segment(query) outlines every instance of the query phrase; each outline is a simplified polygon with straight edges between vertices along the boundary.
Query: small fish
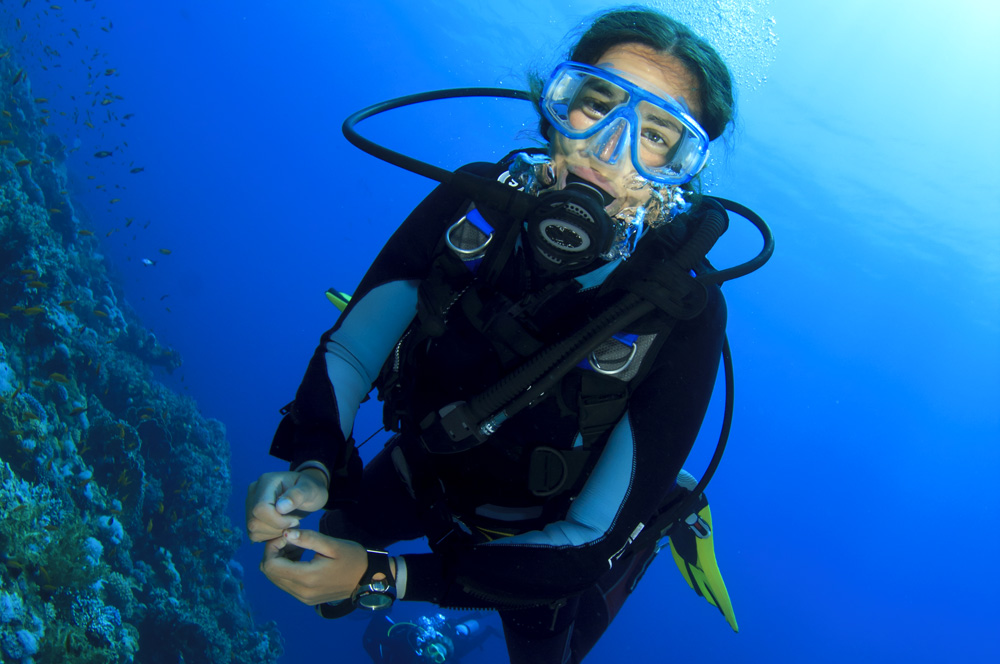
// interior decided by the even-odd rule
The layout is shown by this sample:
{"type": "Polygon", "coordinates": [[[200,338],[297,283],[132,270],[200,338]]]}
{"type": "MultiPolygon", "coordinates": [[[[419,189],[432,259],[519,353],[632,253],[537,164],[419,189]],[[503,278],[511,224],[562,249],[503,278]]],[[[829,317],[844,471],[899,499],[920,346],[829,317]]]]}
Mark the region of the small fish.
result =
{"type": "Polygon", "coordinates": [[[31,383],[33,386],[38,387],[44,388],[46,385],[46,383],[40,380],[32,380],[31,383]]]}
{"type": "Polygon", "coordinates": [[[23,69],[19,69],[14,78],[11,85],[16,85],[24,76],[24,71],[23,69]]]}
{"type": "Polygon", "coordinates": [[[27,286],[34,288],[43,289],[48,288],[48,284],[45,282],[36,280],[34,281],[27,282],[27,286]]]}
{"type": "Polygon", "coordinates": [[[85,121],[84,124],[89,128],[94,129],[95,127],[91,122],[87,121],[85,121]]]}
{"type": "Polygon", "coordinates": [[[144,167],[136,167],[131,169],[130,168],[130,173],[135,174],[140,173],[144,171],[144,167]]]}
{"type": "Polygon", "coordinates": [[[102,106],[110,105],[114,101],[110,98],[106,98],[101,100],[101,102],[100,102],[102,106]]]}
{"type": "Polygon", "coordinates": [[[112,156],[113,152],[105,150],[102,150],[95,153],[93,157],[100,158],[105,158],[111,156],[112,156]]]}
{"type": "Polygon", "coordinates": [[[41,97],[33,99],[35,100],[33,101],[38,104],[47,103],[48,99],[46,98],[41,97]]]}
{"type": "Polygon", "coordinates": [[[127,113],[129,114],[125,114],[123,117],[124,120],[128,120],[135,116],[135,114],[133,113],[127,113]]]}
{"type": "Polygon", "coordinates": [[[7,139],[3,139],[1,140],[0,141],[0,145],[11,145],[13,144],[13,140],[7,139]]]}
{"type": "Polygon", "coordinates": [[[25,311],[25,307],[24,307],[20,305],[12,305],[10,309],[14,311],[18,311],[22,312],[25,311]]]}
{"type": "Polygon", "coordinates": [[[150,519],[147,525],[146,530],[147,533],[151,533],[153,528],[153,523],[152,519],[150,519]]]}
{"type": "Polygon", "coordinates": [[[102,310],[98,309],[93,309],[93,313],[99,317],[103,317],[106,318],[108,317],[108,313],[107,313],[102,310]]]}
{"type": "Polygon", "coordinates": [[[58,208],[51,208],[47,211],[51,214],[61,214],[62,210],[58,208]]]}
{"type": "Polygon", "coordinates": [[[9,319],[9,315],[5,313],[0,312],[0,319],[9,319]]]}
{"type": "Polygon", "coordinates": [[[161,254],[168,255],[169,255],[173,252],[169,249],[162,248],[158,250],[161,254]]]}
{"type": "Polygon", "coordinates": [[[143,258],[142,261],[143,264],[151,267],[156,265],[156,261],[151,260],[147,258],[143,258]]]}
{"type": "Polygon", "coordinates": [[[54,372],[50,374],[49,378],[54,381],[58,383],[67,384],[71,381],[63,374],[54,372]]]}
{"type": "Polygon", "coordinates": [[[36,270],[32,269],[22,269],[20,272],[21,275],[33,277],[38,276],[38,272],[36,270]]]}
{"type": "Polygon", "coordinates": [[[24,309],[24,314],[29,316],[33,316],[45,312],[44,308],[36,306],[37,307],[31,307],[24,309]]]}
{"type": "MultiPolygon", "coordinates": [[[[72,409],[69,414],[70,416],[74,416],[82,414],[88,410],[86,407],[79,406],[72,409]]],[[[82,449],[81,452],[82,454],[82,449]]]]}
{"type": "Polygon", "coordinates": [[[23,159],[16,162],[15,161],[15,166],[18,167],[23,167],[31,164],[31,160],[29,159],[23,159]]]}
{"type": "Polygon", "coordinates": [[[12,117],[12,114],[8,111],[6,109],[2,109],[4,110],[0,111],[6,117],[12,117]]]}
{"type": "Polygon", "coordinates": [[[86,229],[82,229],[78,231],[78,234],[82,236],[92,236],[94,235],[93,231],[91,231],[86,229]]]}
{"type": "Polygon", "coordinates": [[[64,308],[70,310],[72,309],[72,305],[76,303],[76,300],[64,300],[59,302],[59,306],[64,308]]]}
{"type": "Polygon", "coordinates": [[[105,70],[104,75],[106,76],[110,76],[115,74],[117,69],[111,68],[105,70]]]}
{"type": "Polygon", "coordinates": [[[36,421],[40,419],[38,415],[31,411],[25,411],[22,415],[22,420],[31,420],[36,421]]]}
{"type": "Polygon", "coordinates": [[[122,199],[118,198],[114,198],[109,201],[109,204],[114,204],[118,202],[122,199]]]}
{"type": "Polygon", "coordinates": [[[134,219],[135,218],[126,218],[126,228],[130,226],[133,223],[134,219]]]}
{"type": "Polygon", "coordinates": [[[163,501],[159,501],[157,508],[158,509],[158,513],[163,514],[165,509],[165,505],[163,501]]]}
{"type": "Polygon", "coordinates": [[[168,296],[169,298],[169,294],[164,294],[159,298],[161,302],[162,301],[165,300],[168,296]]]}

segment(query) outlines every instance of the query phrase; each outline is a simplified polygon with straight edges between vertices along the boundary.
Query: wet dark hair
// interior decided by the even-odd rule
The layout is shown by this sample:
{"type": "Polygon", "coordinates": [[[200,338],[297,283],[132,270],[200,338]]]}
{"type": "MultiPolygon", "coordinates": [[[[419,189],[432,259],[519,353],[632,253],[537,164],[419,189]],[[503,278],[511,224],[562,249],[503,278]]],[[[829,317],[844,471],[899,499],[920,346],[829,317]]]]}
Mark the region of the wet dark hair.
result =
{"type": "MultiPolygon", "coordinates": [[[[696,79],[700,98],[701,111],[697,118],[711,140],[718,138],[733,120],[735,112],[732,78],[726,64],[712,46],[692,32],[688,27],[658,11],[647,7],[631,6],[603,12],[597,16],[569,52],[568,60],[596,66],[600,57],[613,47],[630,43],[644,45],[660,53],[669,55],[680,61],[696,79]]],[[[545,81],[536,73],[529,76],[531,91],[538,106],[545,81]]],[[[539,127],[542,136],[547,138],[549,124],[542,116],[539,127]]]]}

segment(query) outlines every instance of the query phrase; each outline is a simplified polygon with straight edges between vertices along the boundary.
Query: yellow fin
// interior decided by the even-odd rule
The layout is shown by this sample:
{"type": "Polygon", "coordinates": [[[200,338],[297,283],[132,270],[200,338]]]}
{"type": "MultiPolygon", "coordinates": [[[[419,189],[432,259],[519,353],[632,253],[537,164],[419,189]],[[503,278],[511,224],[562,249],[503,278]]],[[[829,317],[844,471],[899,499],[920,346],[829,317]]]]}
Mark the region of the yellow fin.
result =
{"type": "Polygon", "coordinates": [[[677,566],[688,585],[711,604],[717,607],[735,632],[739,631],[731,601],[714,552],[712,517],[710,507],[706,504],[697,514],[708,526],[709,533],[707,537],[699,538],[686,526],[682,522],[673,527],[683,529],[672,533],[670,539],[671,553],[677,566]],[[687,560],[679,552],[674,542],[675,537],[682,538],[693,538],[695,544],[696,560],[687,560]]]}
{"type": "Polygon", "coordinates": [[[331,288],[326,291],[326,296],[330,302],[342,312],[348,305],[351,299],[351,295],[344,293],[333,288],[331,288]]]}

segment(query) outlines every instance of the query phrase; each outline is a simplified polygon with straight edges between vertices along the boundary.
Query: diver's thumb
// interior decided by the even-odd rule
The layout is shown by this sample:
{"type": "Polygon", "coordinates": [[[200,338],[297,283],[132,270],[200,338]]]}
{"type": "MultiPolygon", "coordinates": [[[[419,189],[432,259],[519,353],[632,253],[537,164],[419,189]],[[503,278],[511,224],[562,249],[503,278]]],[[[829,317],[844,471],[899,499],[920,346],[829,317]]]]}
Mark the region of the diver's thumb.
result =
{"type": "Polygon", "coordinates": [[[300,518],[321,508],[326,503],[326,493],[318,484],[300,481],[282,493],[275,502],[275,510],[282,515],[296,516],[300,518]]]}

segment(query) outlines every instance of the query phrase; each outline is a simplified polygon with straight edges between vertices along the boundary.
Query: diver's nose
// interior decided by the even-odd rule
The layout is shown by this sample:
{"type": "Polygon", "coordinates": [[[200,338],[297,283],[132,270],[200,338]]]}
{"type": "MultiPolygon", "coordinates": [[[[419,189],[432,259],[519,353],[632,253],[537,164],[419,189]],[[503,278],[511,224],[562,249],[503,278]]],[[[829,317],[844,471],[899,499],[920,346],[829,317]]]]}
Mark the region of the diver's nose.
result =
{"type": "Polygon", "coordinates": [[[593,155],[603,162],[613,165],[618,163],[622,156],[626,152],[629,141],[629,125],[623,118],[619,118],[600,133],[596,138],[594,146],[591,151],[593,155]]]}

